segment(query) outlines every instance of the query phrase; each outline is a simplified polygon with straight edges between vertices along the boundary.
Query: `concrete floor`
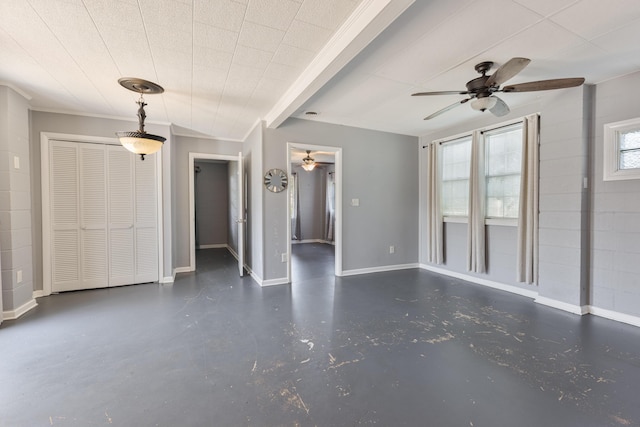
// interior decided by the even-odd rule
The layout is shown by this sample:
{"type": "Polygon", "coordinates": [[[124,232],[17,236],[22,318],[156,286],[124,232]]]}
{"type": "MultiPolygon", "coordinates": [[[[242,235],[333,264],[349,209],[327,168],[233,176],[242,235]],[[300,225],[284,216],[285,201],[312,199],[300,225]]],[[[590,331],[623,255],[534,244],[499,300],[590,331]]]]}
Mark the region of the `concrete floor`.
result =
{"type": "Polygon", "coordinates": [[[293,245],[297,261],[293,285],[261,288],[249,278],[238,278],[234,259],[223,249],[198,251],[198,272],[179,275],[173,285],[152,284],[62,294],[40,299],[38,308],[17,320],[0,325],[0,426],[347,426],[364,425],[397,426],[639,426],[640,418],[640,329],[593,316],[579,317],[533,303],[528,299],[419,270],[411,270],[338,278],[321,272],[333,271],[331,248],[323,245],[293,245]],[[322,260],[303,276],[305,258],[322,260]]]}

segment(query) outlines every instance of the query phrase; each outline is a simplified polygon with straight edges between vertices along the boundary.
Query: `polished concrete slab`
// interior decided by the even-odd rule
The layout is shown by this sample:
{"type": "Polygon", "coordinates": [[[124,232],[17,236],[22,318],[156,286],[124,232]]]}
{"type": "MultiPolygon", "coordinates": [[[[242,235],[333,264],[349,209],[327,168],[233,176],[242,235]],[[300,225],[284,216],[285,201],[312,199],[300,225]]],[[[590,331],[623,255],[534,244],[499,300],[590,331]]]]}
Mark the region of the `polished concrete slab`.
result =
{"type": "MultiPolygon", "coordinates": [[[[0,426],[355,426],[640,426],[640,329],[593,316],[579,317],[533,303],[528,299],[419,270],[411,270],[338,278],[310,273],[291,284],[260,289],[250,278],[238,278],[235,261],[224,249],[198,251],[198,272],[179,275],[173,285],[150,284],[61,294],[39,299],[39,306],[19,320],[0,325],[0,426]]],[[[330,254],[319,252],[319,258],[332,268],[330,254]]],[[[309,267],[309,271],[320,271],[323,267],[309,267]]]]}

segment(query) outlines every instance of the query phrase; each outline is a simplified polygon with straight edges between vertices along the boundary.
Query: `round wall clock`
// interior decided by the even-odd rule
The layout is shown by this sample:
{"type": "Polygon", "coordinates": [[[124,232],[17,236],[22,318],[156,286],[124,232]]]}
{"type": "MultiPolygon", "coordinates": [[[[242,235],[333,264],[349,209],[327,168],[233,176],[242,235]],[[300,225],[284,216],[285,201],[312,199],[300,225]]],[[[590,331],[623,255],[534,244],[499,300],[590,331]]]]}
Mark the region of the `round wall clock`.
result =
{"type": "Polygon", "coordinates": [[[287,187],[288,179],[287,174],[283,170],[274,168],[267,171],[264,177],[264,184],[267,189],[268,190],[275,193],[282,192],[287,187]]]}

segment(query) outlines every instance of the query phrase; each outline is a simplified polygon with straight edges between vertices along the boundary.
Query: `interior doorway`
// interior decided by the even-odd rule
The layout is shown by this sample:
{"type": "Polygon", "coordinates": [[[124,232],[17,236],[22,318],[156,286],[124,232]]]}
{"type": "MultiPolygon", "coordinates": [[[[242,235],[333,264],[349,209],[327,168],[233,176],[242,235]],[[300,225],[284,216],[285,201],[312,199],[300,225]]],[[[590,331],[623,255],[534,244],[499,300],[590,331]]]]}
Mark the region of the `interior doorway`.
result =
{"type": "Polygon", "coordinates": [[[200,153],[189,153],[189,199],[190,221],[189,243],[190,249],[190,262],[189,271],[196,271],[196,249],[217,248],[225,246],[238,262],[238,271],[240,276],[244,276],[244,258],[246,215],[244,203],[244,178],[242,152],[237,156],[200,153]],[[222,185],[226,187],[216,195],[217,198],[226,197],[225,204],[227,211],[216,220],[225,222],[214,227],[210,227],[210,221],[203,221],[203,215],[210,215],[214,213],[215,206],[206,207],[207,203],[200,203],[200,209],[196,209],[196,197],[198,193],[202,196],[214,192],[216,183],[201,181],[198,187],[198,176],[211,169],[210,177],[220,176],[220,168],[212,167],[215,165],[225,165],[221,172],[226,175],[226,179],[218,179],[217,185],[222,185]],[[215,243],[202,241],[202,230],[203,226],[218,230],[222,229],[224,237],[224,242],[214,239],[215,243]],[[198,220],[197,212],[201,212],[198,220]]]}
{"type": "Polygon", "coordinates": [[[341,183],[342,161],[342,149],[335,147],[288,143],[288,173],[290,180],[288,191],[287,216],[288,260],[287,279],[288,283],[316,275],[342,275],[342,187],[341,183]],[[302,168],[305,163],[312,167],[302,168]]]}

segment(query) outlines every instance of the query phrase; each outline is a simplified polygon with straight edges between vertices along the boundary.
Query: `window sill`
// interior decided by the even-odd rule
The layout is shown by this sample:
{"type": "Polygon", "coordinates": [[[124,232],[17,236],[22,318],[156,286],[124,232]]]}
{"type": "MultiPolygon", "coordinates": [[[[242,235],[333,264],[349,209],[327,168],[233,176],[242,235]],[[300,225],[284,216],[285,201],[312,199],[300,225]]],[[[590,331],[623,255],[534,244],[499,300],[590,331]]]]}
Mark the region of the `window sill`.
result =
{"type": "MultiPolygon", "coordinates": [[[[485,225],[517,227],[518,225],[518,219],[508,218],[485,218],[485,225]]],[[[443,216],[443,223],[455,223],[468,224],[468,217],[447,216],[443,216]]]]}

